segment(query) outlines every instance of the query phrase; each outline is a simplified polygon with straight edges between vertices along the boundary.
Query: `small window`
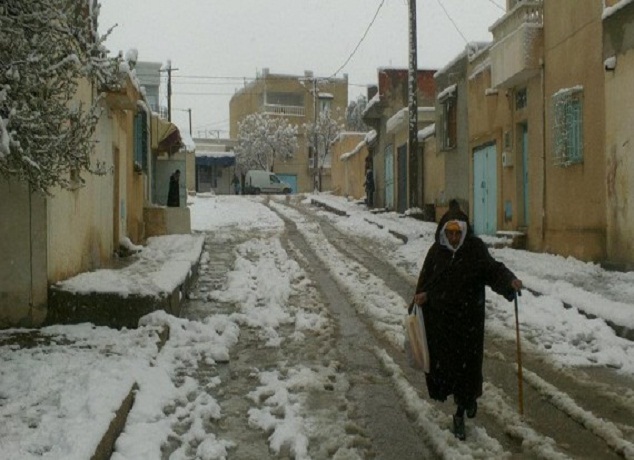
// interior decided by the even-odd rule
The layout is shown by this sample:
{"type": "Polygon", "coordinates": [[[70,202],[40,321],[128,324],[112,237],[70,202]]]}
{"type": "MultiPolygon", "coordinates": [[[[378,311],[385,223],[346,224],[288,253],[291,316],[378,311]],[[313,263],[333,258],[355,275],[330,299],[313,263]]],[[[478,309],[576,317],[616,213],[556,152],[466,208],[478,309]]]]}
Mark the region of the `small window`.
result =
{"type": "Polygon", "coordinates": [[[457,106],[455,97],[449,97],[440,103],[442,110],[441,114],[442,118],[442,135],[441,140],[443,149],[451,149],[456,147],[457,143],[457,106]]]}
{"type": "Polygon", "coordinates": [[[320,113],[326,113],[331,111],[332,101],[333,100],[329,99],[320,98],[319,101],[319,107],[320,113]]]}
{"type": "Polygon", "coordinates": [[[141,174],[142,170],[147,172],[148,163],[147,159],[148,141],[147,114],[142,110],[135,115],[134,122],[134,170],[141,174]]]}
{"type": "Polygon", "coordinates": [[[579,87],[559,91],[552,97],[554,121],[553,132],[553,160],[555,165],[562,166],[567,166],[584,162],[583,161],[583,89],[579,87]]]}
{"type": "Polygon", "coordinates": [[[517,110],[519,110],[523,109],[527,107],[527,90],[528,89],[524,88],[515,92],[515,105],[517,110]]]}

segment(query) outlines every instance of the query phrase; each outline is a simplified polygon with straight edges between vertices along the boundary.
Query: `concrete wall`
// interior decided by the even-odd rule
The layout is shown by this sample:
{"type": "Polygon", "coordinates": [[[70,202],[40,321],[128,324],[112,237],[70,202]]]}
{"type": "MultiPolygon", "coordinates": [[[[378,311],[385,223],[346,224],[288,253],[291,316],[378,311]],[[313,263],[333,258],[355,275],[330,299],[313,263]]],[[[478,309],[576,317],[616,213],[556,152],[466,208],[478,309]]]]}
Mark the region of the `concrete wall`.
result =
{"type": "MultiPolygon", "coordinates": [[[[106,174],[102,175],[82,174],[85,183],[72,190],[52,190],[53,196],[47,200],[47,215],[48,251],[47,270],[49,283],[53,283],[81,272],[90,270],[107,264],[113,252],[112,219],[113,199],[112,153],[107,142],[96,143],[93,165],[98,161],[106,165],[106,174]]],[[[93,87],[87,84],[82,84],[78,96],[81,100],[88,101],[92,96],[93,87]]],[[[102,119],[98,127],[97,135],[107,137],[103,132],[108,130],[108,119],[102,119]]]]}
{"type": "Polygon", "coordinates": [[[446,204],[448,199],[445,190],[445,156],[444,152],[439,152],[437,148],[437,141],[435,135],[431,135],[420,142],[424,162],[423,171],[424,202],[426,205],[433,204],[435,208],[446,204]]]}
{"type": "Polygon", "coordinates": [[[0,251],[2,258],[0,265],[0,329],[16,326],[31,327],[39,326],[45,319],[48,287],[46,269],[47,250],[46,229],[46,200],[43,195],[30,193],[27,186],[3,178],[0,182],[0,194],[6,199],[0,200],[0,251]]]}
{"type": "Polygon", "coordinates": [[[634,2],[604,20],[604,59],[616,57],[616,67],[612,70],[605,71],[606,142],[607,168],[606,174],[607,188],[607,258],[613,265],[634,270],[634,112],[634,29],[634,2]]]}
{"type": "MultiPolygon", "coordinates": [[[[436,93],[439,94],[448,87],[456,84],[457,121],[456,146],[447,150],[441,146],[441,137],[436,138],[439,143],[437,150],[444,151],[446,155],[445,164],[446,168],[445,183],[445,192],[448,199],[455,198],[465,203],[470,202],[470,191],[472,186],[470,170],[471,160],[469,149],[469,131],[467,75],[467,69],[468,63],[466,50],[459,55],[446,67],[440,70],[435,76],[436,86],[436,93]]],[[[442,118],[441,101],[436,101],[436,124],[437,132],[441,132],[442,118]]]]}
{"type": "Polygon", "coordinates": [[[190,209],[187,207],[148,207],[144,209],[144,218],[146,222],[146,236],[148,237],[176,234],[191,234],[191,220],[190,209]]]}
{"type": "Polygon", "coordinates": [[[346,133],[341,135],[337,142],[333,146],[333,157],[331,171],[331,181],[332,191],[337,195],[360,199],[365,195],[365,190],[363,184],[365,180],[365,159],[368,155],[367,147],[365,145],[359,149],[359,145],[365,141],[366,133],[346,133]]]}
{"type": "Polygon", "coordinates": [[[605,99],[602,47],[602,2],[591,0],[561,0],[557,2],[544,2],[545,92],[546,107],[545,114],[546,138],[545,189],[545,238],[543,250],[564,255],[570,255],[583,260],[604,260],[606,256],[606,164],[604,128],[605,122],[605,99]],[[582,163],[564,167],[555,165],[553,159],[553,120],[552,95],[563,89],[583,86],[583,131],[584,157],[582,163]]]}

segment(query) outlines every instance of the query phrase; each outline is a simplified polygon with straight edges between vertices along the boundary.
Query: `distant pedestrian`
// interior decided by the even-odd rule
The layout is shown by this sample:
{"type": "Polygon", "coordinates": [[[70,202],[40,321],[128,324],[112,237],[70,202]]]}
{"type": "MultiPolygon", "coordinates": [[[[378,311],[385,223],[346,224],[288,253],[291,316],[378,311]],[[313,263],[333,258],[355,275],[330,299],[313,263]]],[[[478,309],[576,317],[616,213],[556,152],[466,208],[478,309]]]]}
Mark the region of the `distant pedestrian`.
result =
{"type": "Polygon", "coordinates": [[[435,242],[428,251],[419,276],[413,303],[422,305],[430,358],[430,372],[425,376],[429,395],[433,400],[444,401],[452,394],[457,407],[453,420],[453,433],[461,441],[466,438],[464,414],[471,418],[475,417],[477,410],[477,398],[482,395],[483,379],[482,371],[484,340],[485,310],[485,284],[511,302],[523,283],[502,263],[494,259],[481,239],[475,236],[468,222],[467,215],[461,210],[457,201],[452,200],[449,209],[439,222],[435,242]]]}
{"type": "Polygon", "coordinates": [[[240,193],[240,180],[237,175],[238,174],[234,174],[234,176],[232,180],[232,184],[234,188],[234,193],[235,195],[239,195],[240,193]]]}
{"type": "Polygon", "coordinates": [[[366,203],[369,209],[374,206],[374,192],[375,188],[374,181],[373,172],[370,166],[368,166],[366,172],[365,177],[364,186],[366,193],[366,203]]]}
{"type": "Polygon", "coordinates": [[[180,170],[176,169],[174,173],[170,177],[167,204],[168,207],[180,207],[180,193],[179,188],[180,170]]]}

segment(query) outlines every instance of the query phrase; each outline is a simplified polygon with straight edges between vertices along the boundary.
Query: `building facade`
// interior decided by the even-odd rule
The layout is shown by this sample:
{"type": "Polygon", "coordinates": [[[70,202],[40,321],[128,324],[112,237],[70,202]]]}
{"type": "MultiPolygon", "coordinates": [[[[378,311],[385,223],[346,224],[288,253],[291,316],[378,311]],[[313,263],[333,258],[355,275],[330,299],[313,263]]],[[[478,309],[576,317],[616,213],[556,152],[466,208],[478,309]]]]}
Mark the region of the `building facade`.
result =
{"type": "MultiPolygon", "coordinates": [[[[399,170],[401,179],[409,176],[409,150],[408,141],[403,145],[402,128],[395,129],[398,124],[393,117],[409,105],[409,69],[381,68],[378,72],[378,85],[370,87],[368,91],[368,104],[363,115],[363,121],[377,132],[376,144],[371,148],[373,169],[375,176],[375,206],[394,210],[398,207],[408,207],[412,204],[408,197],[403,197],[411,187],[416,190],[422,190],[422,185],[405,183],[400,190],[402,200],[399,204],[397,176],[399,170]],[[390,121],[390,131],[388,134],[388,121],[390,121]]],[[[417,106],[422,109],[430,107],[434,106],[436,85],[434,79],[435,70],[421,70],[417,71],[417,106]]],[[[419,121],[419,127],[430,122],[423,115],[419,121]]],[[[419,202],[423,199],[417,196],[419,202]]]]}
{"type": "Polygon", "coordinates": [[[606,218],[607,228],[606,233],[607,257],[611,264],[629,269],[634,269],[634,92],[634,17],[634,2],[626,4],[614,0],[607,1],[603,16],[603,70],[605,74],[605,111],[606,193],[607,205],[606,218]]]}
{"type": "MultiPolygon", "coordinates": [[[[249,115],[255,113],[262,113],[272,117],[284,117],[289,123],[298,127],[298,150],[294,157],[284,162],[276,162],[274,172],[293,185],[297,192],[309,192],[314,190],[318,164],[309,146],[306,130],[306,125],[315,121],[321,112],[329,110],[334,118],[344,119],[348,100],[348,79],[346,74],[343,78],[322,78],[314,76],[312,72],[307,71],[302,75],[273,74],[267,69],[263,69],[256,78],[234,94],[230,102],[230,138],[237,139],[239,123],[249,115]]],[[[326,171],[328,178],[323,181],[329,183],[330,172],[326,171]]]]}

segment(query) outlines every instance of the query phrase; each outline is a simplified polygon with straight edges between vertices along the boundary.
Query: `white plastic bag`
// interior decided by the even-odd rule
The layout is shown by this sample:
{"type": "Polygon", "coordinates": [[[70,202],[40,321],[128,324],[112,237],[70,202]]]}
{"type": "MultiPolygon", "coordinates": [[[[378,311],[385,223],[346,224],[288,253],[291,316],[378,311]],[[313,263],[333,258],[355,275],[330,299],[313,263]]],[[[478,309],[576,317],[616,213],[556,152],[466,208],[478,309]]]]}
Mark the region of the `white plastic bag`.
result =
{"type": "Polygon", "coordinates": [[[409,365],[415,369],[428,373],[430,368],[430,361],[422,308],[418,305],[414,305],[411,312],[407,317],[405,323],[406,334],[404,346],[409,365]]]}

